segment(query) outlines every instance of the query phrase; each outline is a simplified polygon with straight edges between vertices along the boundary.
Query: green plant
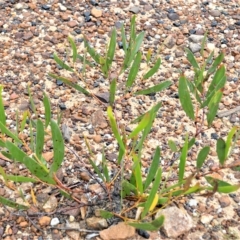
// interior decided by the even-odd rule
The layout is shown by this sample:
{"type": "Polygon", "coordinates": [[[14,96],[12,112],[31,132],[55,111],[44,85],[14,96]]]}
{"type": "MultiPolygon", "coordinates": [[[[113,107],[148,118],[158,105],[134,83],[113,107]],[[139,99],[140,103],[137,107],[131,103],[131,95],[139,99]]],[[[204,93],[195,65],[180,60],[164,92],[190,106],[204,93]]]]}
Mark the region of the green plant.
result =
{"type": "MultiPolygon", "coordinates": [[[[113,183],[119,180],[121,187],[120,195],[122,203],[122,209],[118,212],[101,211],[102,216],[108,218],[115,216],[121,218],[129,224],[139,229],[150,230],[156,230],[160,228],[165,220],[163,216],[153,220],[152,218],[159,208],[163,208],[179,198],[193,193],[208,197],[216,192],[223,193],[229,193],[238,190],[240,185],[232,185],[227,182],[212,178],[211,173],[220,171],[226,168],[239,168],[239,163],[230,164],[226,163],[237,140],[239,133],[238,127],[233,127],[225,140],[221,138],[217,140],[216,150],[219,161],[219,168],[206,172],[201,171],[211,149],[210,146],[203,146],[198,152],[195,169],[190,173],[186,171],[186,163],[188,155],[200,134],[205,131],[204,122],[206,117],[209,128],[211,126],[216,115],[224,86],[226,81],[225,68],[222,62],[224,57],[222,53],[213,61],[213,52],[206,60],[203,56],[206,34],[203,42],[201,53],[204,63],[200,66],[191,51],[186,48],[187,58],[194,70],[194,79],[190,80],[181,72],[178,87],[180,102],[187,116],[194,121],[196,132],[187,134],[184,141],[177,144],[173,140],[168,141],[169,148],[173,152],[172,159],[179,152],[179,159],[172,161],[170,169],[164,177],[165,170],[161,165],[160,159],[165,157],[161,152],[161,146],[157,147],[153,155],[150,167],[145,177],[142,167],[142,156],[146,139],[148,138],[160,107],[162,103],[157,103],[146,112],[130,122],[135,126],[131,133],[127,133],[124,126],[120,125],[117,121],[114,114],[115,103],[126,97],[154,94],[168,88],[172,83],[168,80],[145,89],[140,89],[141,83],[151,79],[160,67],[161,61],[158,55],[153,56],[151,49],[145,55],[141,50],[141,46],[144,36],[143,32],[136,34],[135,17],[131,19],[129,42],[123,26],[120,34],[123,45],[124,56],[123,63],[119,67],[115,60],[117,32],[113,29],[107,50],[104,56],[100,54],[91,46],[86,37],[84,37],[85,51],[83,55],[77,54],[77,47],[72,38],[68,38],[71,49],[71,55],[67,63],[60,59],[55,52],[54,57],[55,61],[62,69],[82,80],[79,84],[74,82],[70,78],[50,73],[49,76],[61,81],[89,97],[92,97],[99,101],[99,97],[90,90],[87,79],[87,68],[97,68],[108,82],[109,90],[109,104],[106,112],[112,132],[118,144],[118,157],[116,164],[120,170],[112,179],[109,174],[108,163],[105,158],[105,149],[103,149],[103,157],[101,166],[95,165],[94,156],[86,137],[85,141],[89,151],[89,160],[95,172],[102,180],[110,198],[113,183]],[[136,219],[130,219],[125,215],[134,208],[138,210],[138,215],[136,219]],[[132,207],[124,207],[123,199],[134,201],[132,207]],[[131,163],[131,172],[129,177],[125,172],[126,163],[131,163]],[[141,63],[145,60],[147,67],[142,75],[138,74],[142,68],[141,63]],[[119,79],[123,74],[125,80],[123,89],[120,88],[119,79]],[[169,177],[172,170],[178,172],[178,177],[173,179],[169,177]],[[207,184],[201,184],[204,177],[207,184]],[[79,64],[81,70],[79,74],[79,64]]],[[[33,177],[29,179],[24,178],[25,181],[39,181],[56,186],[66,194],[76,200],[69,190],[58,181],[55,174],[63,160],[64,147],[62,137],[58,126],[50,117],[51,113],[49,99],[45,95],[44,102],[46,116],[45,121],[29,119],[30,147],[28,152],[28,145],[17,136],[25,127],[28,114],[24,114],[17,134],[13,133],[7,128],[3,104],[0,97],[0,123],[1,135],[0,146],[6,150],[1,153],[10,159],[16,160],[26,165],[33,177]],[[42,155],[44,134],[50,134],[53,140],[54,158],[52,165],[48,166],[42,155]],[[16,148],[20,142],[26,149],[16,148]],[[38,136],[35,142],[34,131],[38,136]],[[52,132],[47,132],[49,125],[52,132]],[[6,137],[12,139],[12,141],[7,140],[6,137]],[[29,166],[29,162],[34,163],[29,166]],[[35,166],[34,171],[31,166],[35,166]]],[[[23,176],[9,176],[1,167],[0,172],[6,182],[11,181],[17,181],[23,176]]],[[[1,203],[13,206],[13,202],[6,199],[0,198],[1,203]]],[[[100,101],[105,107],[105,102],[100,101]]]]}

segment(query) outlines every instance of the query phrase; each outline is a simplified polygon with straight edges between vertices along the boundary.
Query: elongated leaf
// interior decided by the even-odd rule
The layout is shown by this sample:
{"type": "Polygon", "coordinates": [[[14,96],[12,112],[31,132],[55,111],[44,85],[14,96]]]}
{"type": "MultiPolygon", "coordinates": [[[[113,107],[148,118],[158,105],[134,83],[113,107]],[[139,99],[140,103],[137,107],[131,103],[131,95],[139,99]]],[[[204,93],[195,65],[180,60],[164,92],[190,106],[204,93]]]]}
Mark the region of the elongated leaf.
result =
{"type": "Polygon", "coordinates": [[[4,86],[0,85],[0,121],[5,127],[6,125],[6,117],[4,107],[2,96],[2,93],[3,87],[4,86]]]}
{"type": "Polygon", "coordinates": [[[44,126],[42,122],[38,118],[37,123],[37,128],[36,141],[36,145],[35,152],[38,159],[40,160],[42,155],[44,143],[44,126]]]}
{"type": "Polygon", "coordinates": [[[160,159],[160,149],[161,148],[157,147],[154,155],[151,164],[146,180],[144,184],[144,191],[146,190],[153,180],[159,167],[160,159]]]}
{"type": "Polygon", "coordinates": [[[121,31],[121,38],[123,46],[123,49],[126,55],[127,49],[127,42],[125,32],[124,26],[122,26],[121,31]]]}
{"type": "Polygon", "coordinates": [[[150,119],[149,123],[144,130],[142,134],[142,136],[139,142],[136,147],[136,150],[138,150],[139,156],[140,156],[143,145],[144,142],[151,129],[153,122],[156,116],[157,112],[161,106],[161,103],[156,104],[150,111],[147,112],[150,114],[150,119]]]}
{"type": "Polygon", "coordinates": [[[64,77],[55,75],[56,74],[49,73],[48,75],[55,79],[60,80],[66,84],[72,87],[82,93],[88,96],[91,95],[88,91],[77,84],[72,82],[72,81],[64,77]]]}
{"type": "Polygon", "coordinates": [[[109,100],[110,106],[113,106],[115,100],[116,88],[117,81],[118,80],[114,79],[111,81],[110,88],[110,93],[109,100]]]}
{"type": "Polygon", "coordinates": [[[106,58],[106,70],[108,73],[111,66],[114,56],[116,47],[116,37],[117,35],[115,27],[112,31],[112,33],[109,46],[106,58]]]}
{"type": "Polygon", "coordinates": [[[97,64],[100,64],[100,55],[94,50],[95,49],[91,47],[88,42],[86,38],[84,38],[85,49],[86,47],[87,49],[87,51],[93,59],[94,59],[97,64]]]}
{"type": "Polygon", "coordinates": [[[92,166],[94,170],[103,181],[105,182],[105,178],[104,177],[100,171],[97,165],[89,158],[89,161],[92,166]]]}
{"type": "Polygon", "coordinates": [[[179,81],[179,85],[178,89],[180,101],[183,108],[183,109],[187,115],[190,119],[194,120],[194,111],[192,102],[189,91],[187,83],[187,80],[184,75],[181,75],[179,81]]]}
{"type": "Polygon", "coordinates": [[[238,189],[239,191],[240,185],[230,185],[232,186],[228,186],[218,187],[217,192],[222,193],[228,194],[229,193],[236,192],[238,189]]]}
{"type": "Polygon", "coordinates": [[[147,64],[149,64],[152,54],[152,50],[150,49],[149,49],[146,56],[147,64]]]}
{"type": "Polygon", "coordinates": [[[107,110],[107,114],[110,122],[110,125],[112,129],[114,135],[121,149],[125,152],[125,147],[119,133],[115,118],[114,117],[112,110],[113,109],[109,106],[107,110]]]}
{"type": "Polygon", "coordinates": [[[166,81],[164,82],[159,84],[144,90],[141,90],[134,93],[136,95],[141,95],[141,94],[145,95],[153,93],[159,92],[169,87],[172,83],[171,81],[166,81]]]}
{"type": "Polygon", "coordinates": [[[171,140],[169,140],[168,143],[169,148],[174,152],[178,152],[178,150],[177,146],[175,142],[171,140]]]}
{"type": "Polygon", "coordinates": [[[223,165],[225,160],[226,144],[225,141],[221,138],[220,137],[217,141],[217,145],[216,147],[218,158],[220,162],[221,165],[223,165]]]}
{"type": "Polygon", "coordinates": [[[100,216],[105,219],[108,219],[114,216],[114,214],[108,211],[100,209],[100,216]]]}
{"type": "Polygon", "coordinates": [[[210,149],[210,148],[211,147],[207,146],[203,148],[202,148],[199,153],[197,159],[196,164],[197,162],[197,169],[200,169],[201,168],[203,164],[206,159],[207,155],[208,156],[210,149]]]}
{"type": "Polygon", "coordinates": [[[54,53],[53,56],[54,59],[58,65],[62,68],[71,72],[75,72],[74,71],[71,67],[66,64],[60,59],[56,53],[54,53]]]}
{"type": "Polygon", "coordinates": [[[215,92],[224,87],[226,80],[225,69],[224,65],[223,65],[219,67],[215,74],[211,83],[208,88],[207,95],[206,93],[207,99],[211,93],[215,91],[215,92]]]}
{"type": "Polygon", "coordinates": [[[74,62],[76,62],[77,56],[77,48],[75,43],[73,39],[69,36],[68,35],[68,40],[71,46],[73,53],[73,57],[72,55],[73,61],[74,62]]]}
{"type": "Polygon", "coordinates": [[[128,222],[127,224],[134,227],[138,229],[149,231],[155,231],[159,230],[162,225],[163,225],[165,218],[163,215],[161,216],[160,217],[156,219],[151,222],[138,223],[136,222],[128,222]]]}
{"type": "Polygon", "coordinates": [[[5,147],[5,142],[0,139],[0,147],[4,147],[3,148],[5,147]]]}
{"type": "Polygon", "coordinates": [[[18,210],[27,210],[28,208],[28,207],[17,203],[10,200],[1,196],[0,197],[0,203],[2,204],[18,210]]]}
{"type": "Polygon", "coordinates": [[[158,71],[161,64],[161,60],[159,57],[154,65],[143,77],[144,80],[150,78],[152,76],[158,71]]]}
{"type": "Polygon", "coordinates": [[[187,158],[188,146],[188,136],[187,134],[184,145],[181,152],[179,166],[179,182],[182,182],[184,177],[185,169],[186,162],[187,158]]]}
{"type": "Polygon", "coordinates": [[[198,192],[204,189],[202,188],[201,188],[199,183],[195,184],[192,188],[191,186],[186,192],[185,190],[184,195],[186,195],[198,192]]]}
{"type": "Polygon", "coordinates": [[[224,54],[222,53],[220,53],[216,59],[214,61],[212,65],[209,69],[207,73],[207,75],[208,75],[212,74],[221,63],[222,62],[224,58],[224,54]]]}
{"type": "Polygon", "coordinates": [[[122,195],[123,193],[122,197],[125,198],[123,197],[128,196],[132,193],[131,192],[135,194],[133,195],[137,195],[138,193],[136,187],[132,184],[125,180],[123,180],[122,185],[122,195]]]}
{"type": "Polygon", "coordinates": [[[58,125],[55,121],[51,120],[51,129],[53,145],[53,150],[54,154],[53,158],[53,162],[50,169],[50,174],[54,173],[58,172],[57,171],[60,167],[64,158],[64,142],[63,137],[58,125]]]}
{"type": "Polygon", "coordinates": [[[207,118],[208,126],[210,127],[217,113],[219,104],[221,100],[223,94],[221,90],[219,90],[219,91],[215,93],[215,94],[212,98],[208,105],[209,110],[207,114],[207,118]]]}
{"type": "Polygon", "coordinates": [[[232,143],[232,139],[234,135],[237,131],[237,127],[235,125],[228,134],[226,142],[225,151],[225,158],[226,160],[230,152],[230,148],[232,143]]]}
{"type": "Polygon", "coordinates": [[[51,108],[50,101],[48,97],[44,91],[44,96],[43,100],[45,111],[45,128],[47,128],[50,122],[51,118],[51,108]]]}
{"type": "Polygon", "coordinates": [[[140,132],[149,124],[150,120],[150,115],[151,114],[147,113],[146,114],[136,128],[132,131],[128,137],[128,139],[130,139],[138,135],[139,131],[140,132]]]}
{"type": "Polygon", "coordinates": [[[208,57],[206,61],[206,64],[210,64],[212,60],[214,53],[214,51],[212,51],[208,57]]]}
{"type": "Polygon", "coordinates": [[[188,60],[194,68],[199,69],[199,66],[195,58],[193,53],[188,49],[186,47],[185,51],[187,52],[187,58],[188,60]]]}
{"type": "Polygon", "coordinates": [[[106,182],[110,182],[109,172],[106,161],[104,150],[102,152],[102,164],[103,172],[105,179],[106,182]]]}
{"type": "Polygon", "coordinates": [[[19,139],[17,135],[13,133],[7,128],[5,126],[1,121],[0,123],[0,128],[1,132],[5,134],[14,140],[18,143],[22,144],[21,140],[19,139]]]}
{"type": "Polygon", "coordinates": [[[2,167],[0,165],[0,176],[1,174],[6,184],[8,182],[8,178],[7,175],[2,167]]]}
{"type": "Polygon", "coordinates": [[[145,113],[142,114],[131,122],[131,124],[134,124],[140,122],[145,115],[146,113],[150,113],[151,111],[156,112],[158,111],[161,106],[161,103],[159,103],[156,105],[151,109],[145,113]]]}
{"type": "Polygon", "coordinates": [[[84,63],[92,67],[95,65],[91,63],[91,62],[86,59],[84,59],[84,57],[78,54],[77,53],[77,57],[82,63],[86,62],[84,63]]]}
{"type": "Polygon", "coordinates": [[[201,43],[201,48],[200,53],[202,57],[204,57],[203,53],[207,38],[207,32],[205,32],[204,37],[201,43]]]}
{"type": "Polygon", "coordinates": [[[8,180],[15,182],[34,182],[32,183],[38,182],[37,180],[33,178],[20,176],[12,175],[7,175],[8,180]]]}
{"type": "Polygon", "coordinates": [[[188,151],[195,143],[196,139],[194,137],[192,138],[191,139],[188,143],[188,151]]]}
{"type": "Polygon", "coordinates": [[[141,165],[140,160],[137,155],[133,154],[134,165],[133,166],[133,170],[132,170],[134,174],[136,181],[136,187],[138,191],[138,192],[141,196],[143,192],[143,185],[142,178],[141,169],[141,165]]]}
{"type": "Polygon", "coordinates": [[[136,26],[135,19],[136,21],[136,16],[135,15],[131,18],[130,29],[130,41],[132,45],[132,42],[134,42],[136,38],[136,26]]]}
{"type": "Polygon", "coordinates": [[[141,52],[138,52],[133,63],[129,72],[128,77],[126,84],[127,87],[131,87],[134,82],[134,80],[135,80],[139,70],[141,60],[142,54],[141,56],[141,52]]]}
{"type": "Polygon", "coordinates": [[[232,185],[227,182],[217,179],[214,178],[210,176],[205,176],[205,178],[209,184],[213,186],[217,183],[219,187],[231,186],[232,185]]]}
{"type": "MultiPolygon", "coordinates": [[[[141,215],[142,220],[146,215],[150,209],[150,208],[152,209],[154,208],[153,203],[154,200],[156,195],[157,195],[157,193],[161,180],[162,172],[161,168],[159,168],[156,174],[155,179],[152,186],[150,193],[145,204],[144,210],[143,211],[141,215]]],[[[156,201],[156,205],[157,203],[159,201],[156,201]]]]}
{"type": "Polygon", "coordinates": [[[21,124],[20,127],[20,131],[21,133],[24,129],[26,124],[27,118],[29,114],[29,113],[28,109],[27,111],[24,111],[22,118],[21,124]]]}

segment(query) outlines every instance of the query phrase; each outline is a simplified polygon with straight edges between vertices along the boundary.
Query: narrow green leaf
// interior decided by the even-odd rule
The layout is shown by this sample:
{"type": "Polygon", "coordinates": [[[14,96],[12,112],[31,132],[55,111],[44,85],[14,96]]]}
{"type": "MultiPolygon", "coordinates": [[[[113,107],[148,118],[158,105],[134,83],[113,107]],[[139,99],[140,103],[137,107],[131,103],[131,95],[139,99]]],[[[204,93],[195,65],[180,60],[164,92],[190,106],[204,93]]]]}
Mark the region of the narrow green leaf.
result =
{"type": "Polygon", "coordinates": [[[173,140],[169,140],[168,143],[169,148],[174,152],[178,152],[178,149],[176,144],[173,140]]]}
{"type": "Polygon", "coordinates": [[[232,186],[232,185],[227,182],[217,179],[214,178],[210,176],[205,176],[205,178],[210,185],[215,186],[216,182],[217,183],[219,187],[232,186]]]}
{"type": "Polygon", "coordinates": [[[116,78],[112,80],[110,84],[110,91],[109,102],[110,106],[113,106],[115,100],[116,88],[117,81],[116,78]]]}
{"type": "Polygon", "coordinates": [[[207,145],[206,147],[202,148],[198,154],[197,160],[196,162],[198,171],[202,166],[203,164],[206,159],[207,155],[208,156],[210,149],[209,145],[208,147],[207,145]]]}
{"type": "Polygon", "coordinates": [[[128,196],[132,193],[131,192],[135,194],[133,195],[138,195],[138,193],[136,187],[132,184],[125,180],[123,180],[122,185],[122,191],[123,195],[122,197],[128,196]]]}
{"type": "Polygon", "coordinates": [[[24,130],[26,123],[29,112],[28,110],[26,111],[24,111],[22,118],[22,120],[20,126],[20,132],[22,132],[24,130]]]}
{"type": "Polygon", "coordinates": [[[135,19],[136,21],[136,16],[135,15],[131,18],[130,29],[130,41],[133,42],[135,41],[136,35],[136,28],[135,24],[136,26],[135,19]]]}
{"type": "Polygon", "coordinates": [[[217,141],[216,151],[217,151],[218,158],[222,166],[224,163],[225,159],[226,145],[225,141],[221,138],[220,137],[217,141]]]}
{"type": "Polygon", "coordinates": [[[0,123],[0,129],[3,134],[5,134],[14,140],[18,143],[22,144],[21,140],[19,139],[17,135],[13,133],[7,128],[5,126],[1,121],[0,123]]]}
{"type": "Polygon", "coordinates": [[[204,57],[203,54],[204,48],[206,43],[207,37],[207,32],[205,32],[204,37],[201,43],[201,48],[200,53],[202,57],[204,57]]]}
{"type": "Polygon", "coordinates": [[[141,52],[138,52],[133,63],[129,72],[128,77],[126,84],[127,87],[131,87],[134,81],[135,80],[139,70],[141,60],[142,54],[141,56],[141,52]]]}
{"type": "Polygon", "coordinates": [[[230,152],[230,148],[232,144],[232,140],[234,135],[237,131],[237,127],[235,125],[228,134],[226,142],[225,151],[225,158],[226,160],[230,152]]]}
{"type": "Polygon", "coordinates": [[[64,158],[64,142],[63,137],[58,125],[55,121],[51,120],[50,126],[51,124],[51,129],[53,145],[53,150],[54,154],[53,158],[53,162],[50,169],[50,174],[54,173],[58,172],[57,171],[60,167],[64,158]]]}
{"type": "Polygon", "coordinates": [[[199,69],[199,66],[195,58],[193,53],[188,49],[186,47],[185,51],[187,52],[187,58],[188,60],[194,68],[199,69]]]}
{"type": "Polygon", "coordinates": [[[192,138],[188,143],[188,151],[195,143],[196,139],[194,138],[192,138]]]}
{"type": "Polygon", "coordinates": [[[144,207],[144,209],[141,215],[142,220],[147,214],[150,208],[157,193],[158,189],[160,185],[161,180],[162,172],[161,168],[159,168],[156,174],[155,179],[154,181],[150,192],[144,207]]]}
{"type": "Polygon", "coordinates": [[[163,225],[165,218],[163,215],[161,216],[160,217],[156,219],[151,222],[145,222],[141,223],[133,222],[128,222],[127,224],[134,227],[138,229],[149,231],[155,231],[159,230],[162,225],[163,225]]]}
{"type": "Polygon", "coordinates": [[[5,182],[5,183],[9,181],[8,180],[7,174],[6,174],[4,169],[0,166],[0,176],[1,174],[3,178],[5,182]]]}
{"type": "Polygon", "coordinates": [[[194,120],[194,110],[192,102],[189,91],[187,83],[187,80],[185,76],[183,75],[181,75],[179,81],[179,85],[178,89],[180,101],[183,108],[183,109],[187,115],[190,119],[194,120]]]}
{"type": "Polygon", "coordinates": [[[5,127],[6,125],[6,118],[4,106],[3,102],[2,95],[3,86],[1,84],[0,86],[0,121],[5,127]]]}
{"type": "Polygon", "coordinates": [[[104,151],[102,151],[102,164],[103,172],[105,179],[106,182],[110,182],[109,172],[108,169],[107,165],[104,151]]]}
{"type": "Polygon", "coordinates": [[[221,66],[220,66],[214,75],[213,79],[211,83],[208,88],[208,90],[206,95],[207,99],[208,97],[211,93],[215,91],[215,92],[224,87],[226,80],[225,70],[225,66],[223,65],[221,66]]]}
{"type": "Polygon", "coordinates": [[[206,61],[206,64],[209,64],[212,60],[214,53],[214,51],[212,51],[208,57],[206,61]]]}
{"type": "Polygon", "coordinates": [[[219,104],[221,100],[223,94],[221,90],[219,90],[219,91],[215,93],[215,94],[210,101],[208,105],[209,111],[208,109],[207,118],[208,126],[210,127],[217,113],[219,104]]]}
{"type": "Polygon", "coordinates": [[[145,95],[153,93],[159,92],[169,87],[172,83],[171,81],[166,81],[164,82],[159,84],[144,90],[141,90],[134,93],[136,95],[141,95],[141,94],[145,95]]]}
{"type": "Polygon", "coordinates": [[[110,125],[112,129],[114,135],[121,149],[125,152],[125,147],[122,140],[118,130],[117,124],[114,116],[112,110],[113,109],[109,106],[107,109],[107,113],[110,123],[110,125]]]}
{"type": "Polygon", "coordinates": [[[89,161],[92,166],[94,170],[103,181],[105,182],[105,178],[104,177],[100,171],[98,167],[94,162],[95,161],[92,161],[89,157],[89,161]]]}
{"type": "Polygon", "coordinates": [[[106,70],[108,73],[111,66],[114,56],[116,47],[116,37],[117,35],[116,30],[117,29],[113,28],[111,37],[109,46],[106,58],[106,70]]]}
{"type": "Polygon", "coordinates": [[[53,56],[54,59],[58,65],[62,68],[71,72],[75,72],[74,71],[71,67],[66,64],[60,59],[56,53],[54,53],[53,56]]]}
{"type": "Polygon", "coordinates": [[[187,158],[188,146],[188,135],[186,135],[185,142],[183,147],[181,151],[179,166],[179,182],[182,182],[184,177],[185,170],[185,166],[187,158]]]}
{"type": "Polygon", "coordinates": [[[220,53],[216,59],[214,61],[212,65],[208,70],[207,75],[209,75],[213,73],[214,71],[215,73],[216,68],[220,65],[224,58],[224,54],[222,53],[220,53]]]}
{"type": "Polygon", "coordinates": [[[78,54],[77,53],[77,57],[82,63],[86,62],[84,63],[90,66],[93,67],[94,67],[94,64],[93,64],[82,56],[78,54]]]}
{"type": "Polygon", "coordinates": [[[72,81],[64,77],[55,75],[56,74],[49,73],[48,75],[55,79],[60,80],[66,84],[72,87],[82,93],[88,96],[91,95],[88,91],[77,84],[72,82],[72,81]]]}
{"type": "Polygon", "coordinates": [[[17,203],[5,198],[1,196],[0,197],[0,203],[9,207],[19,210],[27,210],[28,208],[28,207],[17,203]]]}
{"type": "Polygon", "coordinates": [[[143,77],[144,80],[150,78],[152,76],[158,71],[161,64],[161,60],[159,57],[154,65],[143,77]]]}
{"type": "Polygon", "coordinates": [[[142,114],[131,122],[131,124],[134,124],[140,122],[142,119],[146,114],[146,113],[150,113],[151,111],[156,112],[158,111],[161,106],[161,103],[159,103],[156,105],[151,109],[145,113],[142,114]]]}
{"type": "Polygon", "coordinates": [[[45,114],[45,128],[47,128],[50,122],[51,118],[51,108],[50,101],[48,97],[44,91],[43,104],[44,102],[45,114]]]}
{"type": "Polygon", "coordinates": [[[84,42],[85,46],[87,49],[87,51],[93,59],[94,59],[97,64],[100,64],[100,55],[94,50],[95,49],[91,47],[86,38],[84,38],[84,42]]]}
{"type": "Polygon", "coordinates": [[[137,155],[133,154],[133,157],[134,163],[132,171],[133,171],[136,181],[136,187],[138,191],[138,192],[141,196],[143,192],[143,184],[142,180],[141,165],[140,160],[137,155]]]}
{"type": "Polygon", "coordinates": [[[100,216],[105,219],[108,219],[114,216],[114,214],[108,211],[100,209],[100,216]]]}
{"type": "Polygon", "coordinates": [[[152,54],[152,50],[150,49],[149,49],[146,56],[147,64],[149,64],[152,54]]]}
{"type": "Polygon", "coordinates": [[[4,147],[3,148],[5,147],[5,142],[4,141],[0,139],[0,147],[4,147]]]}
{"type": "Polygon", "coordinates": [[[150,116],[147,112],[141,121],[135,129],[129,134],[128,139],[134,138],[134,137],[138,135],[138,133],[142,131],[149,123],[150,119],[150,116]]]}
{"type": "Polygon", "coordinates": [[[160,159],[160,149],[161,148],[157,147],[153,157],[153,160],[152,160],[150,168],[144,184],[144,191],[146,190],[153,180],[159,167],[160,159]]]}
{"type": "Polygon", "coordinates": [[[38,182],[37,180],[33,178],[20,176],[12,175],[7,175],[8,180],[15,182],[34,182],[32,183],[38,182]]]}
{"type": "Polygon", "coordinates": [[[73,57],[72,55],[73,61],[74,62],[76,62],[77,56],[77,48],[75,43],[73,39],[69,36],[68,35],[68,40],[71,46],[73,53],[73,57]]]}
{"type": "Polygon", "coordinates": [[[127,42],[125,33],[124,24],[121,29],[121,38],[123,46],[123,49],[126,55],[127,49],[127,42]]]}
{"type": "Polygon", "coordinates": [[[194,186],[189,188],[188,190],[184,192],[184,195],[187,195],[198,192],[204,189],[202,188],[201,188],[199,184],[198,184],[194,185],[194,186]]]}
{"type": "Polygon", "coordinates": [[[36,143],[35,152],[38,159],[41,160],[42,152],[43,152],[44,140],[44,126],[41,120],[38,119],[37,122],[37,127],[36,131],[37,129],[36,138],[36,143]]]}
{"type": "Polygon", "coordinates": [[[217,192],[222,193],[228,194],[229,193],[236,192],[238,189],[239,191],[240,185],[230,185],[232,186],[228,186],[218,187],[217,192]]]}

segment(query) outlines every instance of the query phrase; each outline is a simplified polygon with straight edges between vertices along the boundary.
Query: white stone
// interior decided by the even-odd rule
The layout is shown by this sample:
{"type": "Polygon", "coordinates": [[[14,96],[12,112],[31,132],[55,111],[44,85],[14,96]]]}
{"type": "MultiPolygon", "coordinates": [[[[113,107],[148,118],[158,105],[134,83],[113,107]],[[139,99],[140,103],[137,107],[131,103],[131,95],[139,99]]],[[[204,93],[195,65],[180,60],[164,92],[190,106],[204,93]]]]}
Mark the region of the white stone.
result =
{"type": "Polygon", "coordinates": [[[65,6],[59,3],[59,10],[63,12],[65,12],[67,9],[65,6]]]}
{"type": "Polygon", "coordinates": [[[195,34],[189,36],[189,40],[195,43],[201,43],[204,37],[203,35],[193,35],[195,34]]]}
{"type": "Polygon", "coordinates": [[[202,224],[208,224],[213,220],[213,216],[209,214],[204,214],[202,215],[200,220],[202,224]]]}
{"type": "Polygon", "coordinates": [[[59,219],[55,217],[56,218],[52,218],[50,224],[51,226],[55,226],[60,223],[59,219]]]}
{"type": "Polygon", "coordinates": [[[188,203],[190,207],[194,208],[197,207],[198,201],[195,199],[190,199],[188,203]]]}

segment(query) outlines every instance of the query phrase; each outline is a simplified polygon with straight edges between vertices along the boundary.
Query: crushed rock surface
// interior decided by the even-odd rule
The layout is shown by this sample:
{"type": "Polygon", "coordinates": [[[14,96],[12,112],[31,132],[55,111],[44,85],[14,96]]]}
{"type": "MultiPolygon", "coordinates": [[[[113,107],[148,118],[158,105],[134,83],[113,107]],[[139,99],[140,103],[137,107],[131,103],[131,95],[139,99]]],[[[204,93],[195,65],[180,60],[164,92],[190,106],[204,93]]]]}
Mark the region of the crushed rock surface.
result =
{"type": "MultiPolygon", "coordinates": [[[[106,150],[106,157],[109,161],[112,174],[116,174],[117,170],[113,162],[117,159],[116,145],[105,117],[105,106],[99,102],[109,99],[107,93],[109,84],[99,73],[97,69],[88,69],[87,79],[72,78],[82,86],[87,88],[100,97],[100,101],[86,96],[49,77],[49,72],[67,77],[67,73],[57,66],[53,58],[54,51],[63,59],[67,59],[66,50],[70,51],[66,36],[71,36],[77,44],[78,52],[83,53],[83,34],[100,53],[104,53],[106,45],[109,41],[109,34],[114,25],[119,32],[123,23],[129,31],[131,15],[136,14],[137,31],[145,31],[143,50],[145,54],[150,48],[163,59],[160,70],[150,81],[139,84],[139,88],[146,88],[170,79],[173,83],[169,89],[153,96],[142,96],[119,100],[116,105],[115,114],[120,123],[124,125],[149,109],[160,100],[162,105],[152,131],[146,143],[146,149],[142,157],[144,167],[148,167],[154,150],[159,146],[164,154],[162,163],[166,170],[173,156],[167,145],[169,138],[181,145],[186,133],[193,135],[196,128],[189,120],[181,108],[177,93],[177,86],[180,70],[188,77],[193,77],[193,72],[186,59],[184,48],[189,47],[195,54],[196,58],[200,59],[200,46],[204,33],[208,32],[207,42],[204,54],[208,56],[213,49],[215,58],[222,50],[225,54],[224,63],[227,70],[227,82],[219,108],[219,113],[240,107],[240,0],[218,0],[200,1],[195,0],[119,1],[51,0],[47,1],[27,0],[23,1],[7,0],[0,0],[0,84],[4,85],[3,97],[8,119],[7,123],[11,129],[15,129],[16,110],[24,111],[30,108],[27,86],[29,85],[33,94],[33,98],[40,116],[44,117],[44,110],[41,102],[44,90],[51,99],[53,113],[55,117],[60,108],[63,114],[62,121],[62,129],[67,146],[66,157],[58,177],[66,186],[75,186],[78,191],[75,196],[82,201],[89,201],[93,204],[85,209],[69,200],[65,202],[60,199],[58,193],[49,188],[24,184],[19,185],[26,197],[31,196],[29,190],[33,187],[39,203],[38,209],[43,209],[45,213],[40,213],[35,209],[31,209],[31,219],[21,213],[13,214],[5,208],[0,209],[0,239],[24,239],[29,237],[33,239],[83,239],[87,236],[97,239],[93,232],[81,232],[69,229],[74,228],[87,229],[84,219],[96,215],[95,211],[99,206],[104,206],[104,192],[98,182],[92,180],[87,170],[91,168],[88,159],[88,151],[83,136],[86,136],[96,157],[96,164],[101,162],[103,145],[106,150]],[[47,198],[53,192],[54,196],[47,198]],[[76,158],[75,151],[80,157],[76,158]],[[100,204],[95,206],[96,201],[100,204]]],[[[184,208],[193,219],[194,227],[175,239],[240,239],[240,191],[225,196],[217,194],[210,198],[195,196],[180,200],[177,205],[184,208]]],[[[240,110],[231,114],[216,118],[212,128],[206,130],[198,140],[199,146],[209,145],[215,148],[217,138],[226,136],[232,126],[240,126],[240,110]]],[[[240,174],[229,170],[225,170],[216,176],[234,184],[239,183],[240,174]]],[[[23,169],[1,158],[0,165],[12,174],[26,174],[23,169]]],[[[15,192],[8,189],[0,181],[0,195],[14,199],[19,203],[23,203],[22,198],[15,192]]],[[[216,151],[212,151],[204,167],[204,173],[215,168],[217,163],[216,151]]],[[[194,166],[199,147],[194,146],[188,158],[187,167],[189,173],[194,166]]],[[[229,161],[239,161],[239,140],[229,161]]],[[[46,157],[51,161],[52,157],[50,140],[46,144],[46,157]]],[[[151,233],[150,239],[172,239],[162,234],[151,233]]],[[[118,42],[117,58],[121,63],[123,54],[118,42]]],[[[109,203],[112,209],[118,212],[119,202],[109,203]]],[[[132,239],[145,239],[136,234],[132,239]]],[[[124,79],[120,77],[119,82],[120,87],[124,79]]],[[[75,67],[81,67],[80,62],[75,67]]],[[[143,74],[144,63],[141,68],[143,74]]],[[[133,124],[128,128],[133,129],[133,124]]],[[[108,222],[109,226],[114,223],[108,222]]]]}

